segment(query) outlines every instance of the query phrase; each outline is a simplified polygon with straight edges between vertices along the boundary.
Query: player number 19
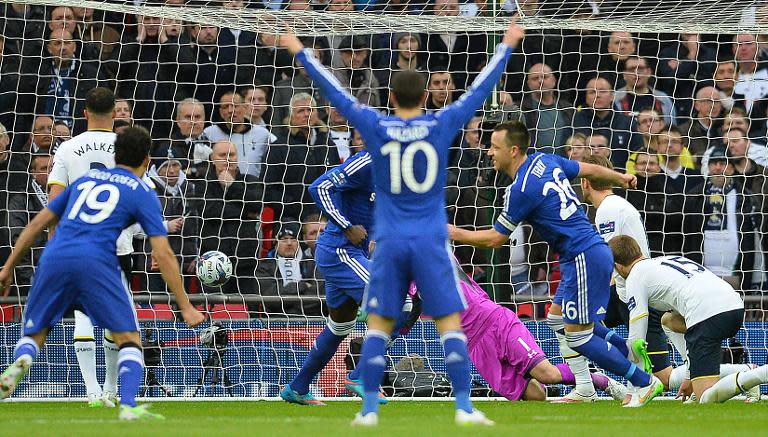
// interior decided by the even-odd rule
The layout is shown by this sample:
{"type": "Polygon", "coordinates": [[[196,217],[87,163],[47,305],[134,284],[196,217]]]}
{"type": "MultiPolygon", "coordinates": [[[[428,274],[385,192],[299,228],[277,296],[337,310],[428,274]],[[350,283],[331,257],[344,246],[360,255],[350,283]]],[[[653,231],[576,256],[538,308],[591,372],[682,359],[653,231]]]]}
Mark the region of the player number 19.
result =
{"type": "Polygon", "coordinates": [[[390,186],[392,194],[400,194],[402,191],[402,183],[404,182],[407,188],[415,193],[424,193],[429,191],[433,186],[437,178],[438,166],[438,157],[437,153],[432,145],[425,141],[418,141],[411,143],[401,152],[401,143],[392,141],[385,144],[380,150],[383,155],[389,155],[390,161],[390,186]],[[425,155],[426,161],[426,173],[423,182],[417,181],[413,171],[413,164],[414,158],[417,152],[421,152],[425,155]]]}
{"type": "Polygon", "coordinates": [[[109,184],[102,184],[95,188],[96,181],[86,181],[76,186],[76,189],[80,192],[68,215],[69,220],[78,217],[84,222],[91,224],[100,223],[109,217],[115,209],[119,199],[120,195],[119,189],[113,185],[109,184]],[[89,209],[96,211],[96,213],[92,214],[81,210],[84,203],[89,209]],[[99,195],[105,192],[109,193],[105,200],[99,200],[99,195]]]}

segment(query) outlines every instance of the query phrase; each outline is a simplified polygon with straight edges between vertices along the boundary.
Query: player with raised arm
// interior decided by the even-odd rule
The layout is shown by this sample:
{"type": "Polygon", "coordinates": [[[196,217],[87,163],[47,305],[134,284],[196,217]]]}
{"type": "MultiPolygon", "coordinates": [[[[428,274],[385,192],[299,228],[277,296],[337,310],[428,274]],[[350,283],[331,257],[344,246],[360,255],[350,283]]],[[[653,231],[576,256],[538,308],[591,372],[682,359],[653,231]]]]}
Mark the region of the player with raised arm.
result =
{"type": "Polygon", "coordinates": [[[26,374],[44,343],[48,332],[63,316],[72,305],[79,304],[91,319],[110,330],[119,348],[118,364],[120,379],[120,420],[131,420],[163,417],[149,412],[145,405],[137,406],[135,397],[143,380],[143,359],[138,322],[130,292],[123,281],[116,252],[116,242],[121,230],[136,222],[140,223],[149,239],[162,274],[175,297],[183,318],[191,328],[205,319],[190,303],[185,291],[176,258],[168,242],[159,201],[155,193],[140,179],[149,163],[150,135],[144,128],[132,127],[120,134],[114,143],[116,168],[91,170],[68,187],[29,223],[21,234],[11,255],[0,272],[0,290],[5,290],[12,282],[14,268],[46,226],[58,224],[57,231],[48,244],[36,272],[22,322],[22,336],[14,350],[14,362],[0,375],[0,400],[9,397],[26,374]],[[89,262],[72,262],[86,256],[89,262]]]}
{"type": "Polygon", "coordinates": [[[720,379],[721,341],[735,336],[741,327],[744,315],[744,303],[732,286],[699,264],[681,256],[646,257],[635,240],[629,236],[618,236],[609,242],[614,257],[616,272],[626,280],[626,296],[630,315],[629,340],[644,339],[648,329],[648,316],[650,308],[662,311],[674,311],[685,319],[685,345],[689,361],[690,379],[694,394],[703,403],[710,402],[706,392],[720,379]]]}
{"type": "Polygon", "coordinates": [[[459,132],[483,103],[499,80],[512,50],[524,36],[523,29],[512,22],[493,56],[467,92],[456,102],[435,113],[424,114],[423,108],[427,97],[424,76],[414,71],[401,71],[392,78],[390,99],[396,115],[387,117],[357,102],[290,32],[279,36],[279,44],[297,56],[307,72],[331,103],[363,136],[373,164],[376,199],[374,210],[376,253],[372,266],[369,286],[363,300],[368,316],[368,328],[360,360],[364,389],[363,409],[353,420],[352,425],[373,426],[378,425],[379,387],[386,366],[385,349],[405,299],[410,282],[414,280],[419,288],[425,312],[434,318],[446,355],[446,370],[450,377],[456,402],[455,421],[460,424],[494,424],[473,407],[470,398],[470,368],[465,335],[461,332],[460,312],[466,307],[454,274],[447,238],[444,186],[446,182],[449,147],[459,132]]]}
{"type": "MultiPolygon", "coordinates": [[[[470,231],[449,226],[449,234],[453,240],[479,247],[500,247],[523,220],[528,221],[560,256],[561,280],[547,318],[548,323],[560,341],[562,354],[571,366],[575,364],[586,367],[586,356],[604,369],[627,378],[638,389],[626,406],[635,407],[645,405],[663,391],[663,384],[655,377],[640,369],[628,359],[630,352],[625,339],[617,335],[606,335],[608,329],[594,328],[604,317],[609,298],[613,262],[609,248],[593,227],[582,209],[569,181],[577,176],[624,187],[636,184],[635,176],[618,173],[596,165],[572,161],[555,155],[536,153],[528,155],[530,136],[525,126],[518,121],[499,123],[494,129],[488,154],[492,159],[494,169],[506,173],[515,181],[506,189],[504,209],[491,230],[470,231]],[[574,361],[574,355],[580,355],[581,360],[574,361]]],[[[637,353],[645,353],[644,348],[638,348],[637,353]]]]}
{"type": "MultiPolygon", "coordinates": [[[[49,202],[54,200],[75,180],[84,175],[91,169],[104,169],[114,167],[114,142],[116,137],[112,130],[115,96],[108,88],[98,87],[87,92],[84,114],[87,121],[87,131],[80,134],[61,144],[54,156],[52,169],[48,179],[49,193],[49,202]]],[[[108,330],[104,330],[103,342],[106,372],[103,392],[97,378],[94,327],[90,320],[80,309],[74,308],[74,345],[79,368],[84,381],[89,405],[93,407],[114,407],[116,403],[117,385],[118,376],[117,371],[118,348],[108,330]]],[[[132,238],[121,235],[117,248],[120,255],[133,253],[132,238]]],[[[130,256],[121,256],[120,261],[127,278],[130,274],[130,256]]]]}

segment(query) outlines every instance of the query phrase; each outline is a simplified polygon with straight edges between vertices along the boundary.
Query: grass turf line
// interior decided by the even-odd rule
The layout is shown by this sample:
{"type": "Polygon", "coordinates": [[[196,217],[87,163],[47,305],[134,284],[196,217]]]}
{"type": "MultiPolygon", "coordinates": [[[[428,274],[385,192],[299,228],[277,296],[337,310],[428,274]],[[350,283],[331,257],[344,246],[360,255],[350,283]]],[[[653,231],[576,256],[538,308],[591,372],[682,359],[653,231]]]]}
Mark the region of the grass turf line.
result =
{"type": "Polygon", "coordinates": [[[380,427],[373,433],[368,430],[350,428],[349,423],[360,405],[356,402],[332,402],[326,407],[308,407],[275,402],[205,402],[155,403],[152,411],[166,415],[166,421],[124,423],[117,420],[117,411],[113,409],[94,410],[81,403],[0,403],[0,436],[66,435],[71,436],[242,436],[266,435],[283,437],[300,436],[305,437],[373,435],[416,436],[452,436],[456,435],[489,436],[517,435],[558,436],[652,436],[699,437],[711,435],[760,435],[768,430],[768,410],[765,404],[749,405],[733,401],[722,405],[683,405],[678,402],[655,402],[642,409],[623,409],[615,401],[580,405],[538,403],[478,402],[476,406],[497,422],[497,426],[488,429],[474,428],[470,431],[453,425],[453,405],[448,402],[395,402],[383,407],[380,416],[380,427]]]}

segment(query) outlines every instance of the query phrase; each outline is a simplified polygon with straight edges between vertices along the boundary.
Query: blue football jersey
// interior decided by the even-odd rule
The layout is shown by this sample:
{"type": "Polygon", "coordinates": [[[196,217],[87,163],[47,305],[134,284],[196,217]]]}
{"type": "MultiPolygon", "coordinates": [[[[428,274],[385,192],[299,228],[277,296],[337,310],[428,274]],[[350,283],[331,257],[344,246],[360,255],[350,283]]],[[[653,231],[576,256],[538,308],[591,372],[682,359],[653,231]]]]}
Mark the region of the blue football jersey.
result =
{"type": "Polygon", "coordinates": [[[376,227],[373,237],[377,240],[388,238],[431,237],[447,238],[447,219],[444,190],[446,183],[449,149],[457,135],[480,107],[500,78],[512,49],[504,44],[499,44],[488,65],[465,94],[454,103],[436,112],[405,120],[395,116],[386,116],[371,108],[357,102],[321,64],[306,49],[297,55],[306,71],[337,110],[362,134],[372,161],[376,196],[374,211],[376,227]]]}
{"type": "MultiPolygon", "coordinates": [[[[372,236],[373,226],[373,216],[374,194],[370,154],[366,151],[361,151],[348,159],[340,165],[322,175],[310,185],[309,190],[317,205],[330,220],[317,242],[333,247],[342,247],[351,244],[344,234],[344,230],[354,225],[362,225],[372,236]]],[[[361,244],[367,253],[368,240],[361,244]]]]}
{"type": "Polygon", "coordinates": [[[571,187],[569,180],[578,176],[579,170],[579,162],[566,159],[554,154],[535,153],[530,155],[520,168],[513,183],[506,189],[503,209],[494,226],[496,230],[507,235],[511,234],[517,225],[523,221],[529,222],[560,256],[561,261],[568,261],[592,246],[605,243],[590,222],[580,205],[580,201],[571,187]]]}
{"type": "Polygon", "coordinates": [[[112,257],[116,259],[116,242],[123,229],[137,222],[141,225],[146,235],[151,236],[167,235],[159,202],[156,193],[130,171],[119,167],[106,170],[92,170],[71,184],[49,204],[48,208],[60,218],[53,237],[46,247],[43,257],[56,256],[71,257],[74,261],[81,257],[112,257]]]}

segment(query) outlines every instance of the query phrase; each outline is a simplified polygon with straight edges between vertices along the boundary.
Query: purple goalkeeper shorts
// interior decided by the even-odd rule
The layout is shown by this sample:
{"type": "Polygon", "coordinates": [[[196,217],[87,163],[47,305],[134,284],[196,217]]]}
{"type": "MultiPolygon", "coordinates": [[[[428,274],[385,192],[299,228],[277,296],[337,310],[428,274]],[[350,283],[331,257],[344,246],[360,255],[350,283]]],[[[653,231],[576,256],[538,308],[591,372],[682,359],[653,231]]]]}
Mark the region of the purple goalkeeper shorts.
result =
{"type": "Polygon", "coordinates": [[[512,311],[505,308],[497,313],[497,319],[481,332],[472,338],[468,338],[468,347],[470,358],[481,376],[488,382],[491,388],[507,399],[513,401],[520,400],[531,378],[528,372],[547,357],[536,342],[532,334],[512,311]]]}

